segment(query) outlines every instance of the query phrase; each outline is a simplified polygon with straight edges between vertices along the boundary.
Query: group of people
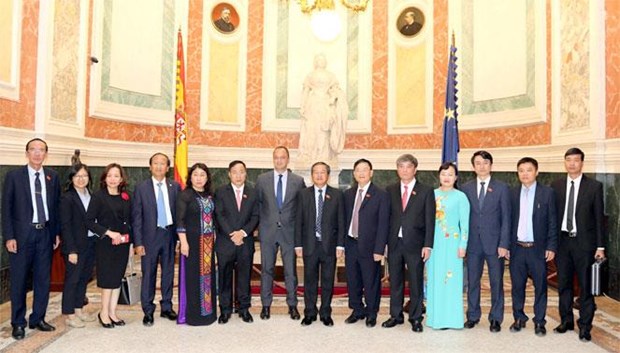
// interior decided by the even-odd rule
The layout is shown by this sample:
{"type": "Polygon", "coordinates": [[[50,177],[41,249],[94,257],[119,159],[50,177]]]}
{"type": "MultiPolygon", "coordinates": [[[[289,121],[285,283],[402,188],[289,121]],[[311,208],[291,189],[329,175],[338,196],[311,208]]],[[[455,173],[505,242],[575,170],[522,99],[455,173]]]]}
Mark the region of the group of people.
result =
{"type": "Polygon", "coordinates": [[[454,163],[443,163],[438,170],[439,188],[417,181],[418,160],[411,154],[403,154],[395,161],[399,181],[383,189],[373,183],[373,165],[364,157],[353,164],[354,185],[343,192],[329,185],[330,165],[320,160],[311,166],[312,186],[306,187],[303,178],[288,169],[289,149],[280,145],[273,150],[274,169],[259,175],[254,187],[247,182],[246,163],[235,159],[228,166],[229,182],[213,191],[212,176],[207,165],[198,162],[189,169],[185,189],[166,176],[171,164],[168,156],[157,152],[148,160],[151,177],[137,185],[131,197],[127,191],[127,177],[123,168],[114,162],[103,168],[98,191],[91,194],[91,176],[87,166],[78,161],[70,168],[63,197],[57,173],[43,165],[48,149],[46,142],[36,137],[26,144],[27,165],[7,173],[2,198],[3,235],[10,255],[12,335],[16,339],[24,339],[26,323],[32,329],[52,332],[55,328],[44,320],[48,301],[52,252],[61,242],[66,268],[62,310],[70,327],[84,327],[84,322],[97,320],[104,329],[125,325],[116,310],[131,243],[142,260],[141,302],[144,326],[154,325],[156,269],[161,266],[160,316],[187,325],[226,324],[231,318],[236,300],[241,320],[252,323],[250,285],[256,228],[259,236],[261,264],[260,319],[270,319],[277,252],[281,252],[289,317],[294,320],[302,319],[298,310],[296,257],[304,259],[303,326],[311,325],[318,317],[325,326],[334,326],[331,307],[337,259],[344,256],[350,312],[344,323],[350,324],[364,319],[367,327],[376,326],[381,294],[381,263],[387,255],[390,287],[390,317],[380,326],[390,328],[404,323],[404,285],[408,283],[410,302],[407,317],[414,332],[422,332],[425,311],[427,327],[435,329],[473,328],[481,321],[480,289],[484,263],[488,266],[492,303],[488,318],[491,332],[500,332],[504,314],[503,261],[510,259],[514,323],[509,327],[512,332],[522,331],[529,319],[524,310],[526,280],[531,276],[535,288],[534,315],[535,335],[546,335],[547,262],[555,259],[558,269],[561,324],[553,330],[559,334],[575,328],[572,311],[574,274],[580,286],[579,338],[589,342],[595,305],[590,289],[590,265],[604,253],[602,184],[583,175],[584,152],[571,147],[563,158],[567,174],[550,187],[537,183],[538,161],[527,156],[517,162],[520,185],[512,189],[491,175],[493,158],[487,151],[476,151],[470,159],[477,178],[457,188],[458,168],[454,163]],[[82,310],[86,286],[95,266],[102,297],[101,309],[96,319],[82,310]],[[173,310],[172,295],[177,241],[180,249],[178,313],[173,310]],[[26,284],[29,271],[33,273],[34,301],[32,313],[26,322],[26,284]],[[468,277],[466,313],[463,307],[463,271],[468,277]],[[424,269],[427,273],[426,311],[424,307],[424,269]]]}

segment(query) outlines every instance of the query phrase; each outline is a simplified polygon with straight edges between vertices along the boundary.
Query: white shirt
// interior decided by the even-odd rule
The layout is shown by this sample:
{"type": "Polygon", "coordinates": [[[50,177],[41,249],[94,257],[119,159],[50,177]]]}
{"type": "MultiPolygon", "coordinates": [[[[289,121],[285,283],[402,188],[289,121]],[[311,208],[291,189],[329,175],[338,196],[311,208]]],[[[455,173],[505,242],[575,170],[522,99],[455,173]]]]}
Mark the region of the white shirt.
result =
{"type": "Polygon", "coordinates": [[[37,171],[29,165],[27,167],[29,176],[29,180],[31,197],[31,203],[33,208],[33,212],[32,223],[45,223],[49,218],[49,214],[47,202],[46,189],[46,180],[44,171],[44,167],[37,171]],[[37,219],[38,212],[36,200],[35,195],[35,181],[36,177],[35,175],[36,171],[40,173],[39,178],[41,186],[41,194],[43,202],[46,219],[42,220],[37,219]]]}
{"type": "MultiPolygon", "coordinates": [[[[405,185],[407,186],[408,192],[406,200],[406,204],[407,204],[413,191],[416,181],[415,177],[410,183],[406,184],[400,183],[400,187],[401,203],[402,201],[402,196],[405,191],[405,185]]],[[[398,237],[401,238],[403,237],[402,230],[402,225],[399,230],[398,237]]]]}
{"type": "MultiPolygon", "coordinates": [[[[354,206],[353,211],[354,209],[355,211],[358,200],[359,195],[359,191],[362,190],[362,203],[365,198],[369,187],[371,183],[370,181],[367,185],[362,188],[357,187],[359,188],[356,190],[354,206]]],[[[353,214],[352,216],[350,225],[348,229],[348,234],[351,238],[352,236],[352,230],[353,214]]]]}
{"type": "Polygon", "coordinates": [[[485,197],[488,192],[488,187],[490,182],[491,176],[490,176],[485,179],[483,179],[477,178],[477,196],[480,195],[481,184],[479,183],[484,182],[485,182],[484,189],[485,197]]]}
{"type": "MultiPolygon", "coordinates": [[[[152,176],[152,180],[155,194],[156,202],[159,194],[159,188],[158,184],[161,183],[161,188],[163,195],[164,199],[164,203],[167,221],[169,223],[164,226],[171,226],[173,218],[170,207],[168,191],[168,187],[165,177],[161,182],[152,176]]],[[[157,226],[162,226],[161,224],[157,226]]]]}

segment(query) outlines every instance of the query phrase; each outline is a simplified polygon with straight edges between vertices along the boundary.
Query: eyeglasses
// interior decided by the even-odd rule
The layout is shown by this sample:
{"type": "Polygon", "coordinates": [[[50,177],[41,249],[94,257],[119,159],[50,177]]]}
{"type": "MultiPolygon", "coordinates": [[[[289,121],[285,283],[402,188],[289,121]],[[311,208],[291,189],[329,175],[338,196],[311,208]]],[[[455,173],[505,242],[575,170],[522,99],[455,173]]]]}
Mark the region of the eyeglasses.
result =
{"type": "Polygon", "coordinates": [[[90,177],[87,175],[81,175],[77,174],[73,176],[73,178],[80,179],[87,179],[90,177]]]}

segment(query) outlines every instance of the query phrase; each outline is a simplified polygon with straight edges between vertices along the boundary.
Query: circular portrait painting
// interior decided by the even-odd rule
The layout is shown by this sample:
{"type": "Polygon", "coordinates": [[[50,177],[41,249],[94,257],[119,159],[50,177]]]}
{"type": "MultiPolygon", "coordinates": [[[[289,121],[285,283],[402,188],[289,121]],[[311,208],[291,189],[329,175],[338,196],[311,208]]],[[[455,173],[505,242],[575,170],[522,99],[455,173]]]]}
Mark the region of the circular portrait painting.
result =
{"type": "Polygon", "coordinates": [[[222,2],[213,7],[211,14],[212,23],[217,30],[222,33],[226,34],[231,33],[235,31],[239,24],[239,15],[236,9],[230,3],[222,2]]]}
{"type": "Polygon", "coordinates": [[[423,12],[419,8],[415,7],[407,7],[402,11],[398,17],[396,25],[398,30],[403,36],[408,37],[413,37],[419,34],[422,30],[424,26],[425,22],[425,17],[423,12]]]}

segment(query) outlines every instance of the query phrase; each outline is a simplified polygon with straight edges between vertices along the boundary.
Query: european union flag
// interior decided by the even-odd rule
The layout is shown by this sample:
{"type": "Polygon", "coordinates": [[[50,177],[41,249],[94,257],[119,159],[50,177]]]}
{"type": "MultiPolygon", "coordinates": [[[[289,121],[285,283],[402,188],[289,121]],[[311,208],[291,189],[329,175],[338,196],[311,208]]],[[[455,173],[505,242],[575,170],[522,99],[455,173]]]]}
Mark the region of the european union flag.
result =
{"type": "Polygon", "coordinates": [[[450,48],[450,53],[447,77],[447,81],[443,135],[442,160],[442,164],[446,162],[453,162],[456,164],[458,160],[458,152],[460,152],[458,131],[457,110],[458,105],[456,104],[457,98],[456,94],[458,90],[456,88],[457,83],[456,78],[457,75],[456,70],[457,67],[456,62],[456,48],[453,42],[450,48]]]}

